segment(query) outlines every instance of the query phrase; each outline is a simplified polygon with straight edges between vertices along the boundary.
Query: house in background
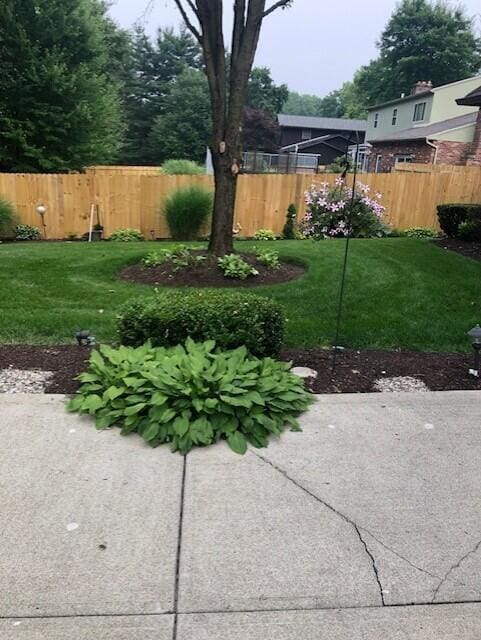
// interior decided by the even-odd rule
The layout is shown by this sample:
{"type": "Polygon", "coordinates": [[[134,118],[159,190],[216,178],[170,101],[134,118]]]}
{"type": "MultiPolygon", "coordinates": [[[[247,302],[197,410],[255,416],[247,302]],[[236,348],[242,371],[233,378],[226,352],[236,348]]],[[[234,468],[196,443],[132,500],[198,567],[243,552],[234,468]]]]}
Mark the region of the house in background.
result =
{"type": "MultiPolygon", "coordinates": [[[[367,122],[362,120],[288,115],[279,114],[278,119],[281,131],[280,154],[297,154],[310,155],[317,158],[317,165],[329,165],[337,158],[345,154],[348,147],[351,146],[351,153],[353,146],[360,142],[362,154],[365,150],[365,141],[367,122]]],[[[361,164],[364,157],[362,155],[361,164]]]]}
{"type": "Polygon", "coordinates": [[[395,100],[369,108],[366,142],[370,145],[369,172],[390,172],[397,162],[410,162],[432,164],[466,165],[473,164],[481,166],[481,123],[479,99],[481,92],[481,75],[435,88],[429,82],[418,82],[413,88],[409,96],[403,96],[395,100]]]}

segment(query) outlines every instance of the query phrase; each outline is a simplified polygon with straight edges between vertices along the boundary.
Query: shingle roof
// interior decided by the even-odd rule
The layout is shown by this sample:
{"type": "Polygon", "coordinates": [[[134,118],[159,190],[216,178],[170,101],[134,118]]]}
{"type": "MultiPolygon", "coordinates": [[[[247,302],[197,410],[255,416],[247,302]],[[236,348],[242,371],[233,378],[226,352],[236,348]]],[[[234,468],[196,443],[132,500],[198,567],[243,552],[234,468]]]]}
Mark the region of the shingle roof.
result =
{"type": "Polygon", "coordinates": [[[303,128],[310,129],[320,129],[346,131],[366,131],[367,127],[367,120],[365,120],[320,117],[302,116],[278,114],[278,119],[281,127],[303,128]]]}
{"type": "Polygon", "coordinates": [[[368,111],[371,111],[389,106],[391,105],[400,104],[408,101],[421,99],[434,94],[432,90],[422,91],[416,94],[411,94],[381,103],[376,104],[368,107],[368,111]]]}
{"type": "Polygon", "coordinates": [[[481,106],[481,86],[467,94],[464,98],[457,99],[456,101],[458,105],[467,106],[481,106]]]}
{"type": "Polygon", "coordinates": [[[467,114],[446,120],[423,126],[415,127],[403,130],[376,138],[370,138],[368,142],[372,143],[384,141],[409,140],[414,140],[418,139],[431,138],[440,133],[475,123],[477,119],[477,112],[467,114]]]}

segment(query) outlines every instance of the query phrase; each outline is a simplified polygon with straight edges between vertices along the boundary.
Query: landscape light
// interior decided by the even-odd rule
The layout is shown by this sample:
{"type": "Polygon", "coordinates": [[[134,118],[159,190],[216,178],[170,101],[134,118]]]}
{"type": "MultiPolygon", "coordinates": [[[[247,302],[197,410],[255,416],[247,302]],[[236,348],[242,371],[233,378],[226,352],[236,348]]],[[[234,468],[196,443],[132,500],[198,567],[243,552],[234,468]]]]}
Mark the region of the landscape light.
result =
{"type": "Polygon", "coordinates": [[[81,346],[85,343],[88,344],[90,343],[91,335],[89,330],[80,330],[75,333],[75,336],[77,340],[79,346],[81,346]]]}
{"type": "Polygon", "coordinates": [[[44,216],[46,212],[46,208],[43,204],[39,204],[36,208],[36,210],[39,215],[43,217],[44,216]]]}
{"type": "Polygon", "coordinates": [[[475,354],[475,358],[474,369],[469,370],[470,375],[472,375],[476,377],[480,377],[480,365],[481,343],[481,327],[478,323],[472,330],[467,333],[470,338],[475,354]]]}

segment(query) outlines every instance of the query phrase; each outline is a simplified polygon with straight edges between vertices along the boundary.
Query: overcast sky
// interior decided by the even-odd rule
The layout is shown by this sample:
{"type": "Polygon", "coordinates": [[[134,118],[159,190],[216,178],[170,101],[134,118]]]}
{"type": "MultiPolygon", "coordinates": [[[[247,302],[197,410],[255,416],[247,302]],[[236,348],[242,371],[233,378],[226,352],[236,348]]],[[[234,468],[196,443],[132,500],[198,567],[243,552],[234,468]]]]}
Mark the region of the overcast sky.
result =
{"type": "MultiPolygon", "coordinates": [[[[376,56],[375,43],[395,6],[397,0],[294,0],[293,6],[289,9],[271,14],[265,21],[255,65],[269,67],[276,83],[287,83],[290,89],[303,93],[311,93],[323,96],[330,91],[339,87],[343,82],[351,79],[356,69],[376,56]]],[[[148,0],[115,0],[110,12],[122,27],[130,27],[140,18],[149,33],[154,33],[158,27],[172,26],[177,27],[182,23],[173,0],[154,0],[152,9],[143,16],[148,0]]],[[[465,0],[463,4],[470,15],[475,16],[478,29],[481,24],[481,13],[480,0],[465,0]]],[[[224,0],[225,7],[232,5],[232,0],[224,0]]],[[[274,1],[268,0],[268,7],[274,1]]]]}

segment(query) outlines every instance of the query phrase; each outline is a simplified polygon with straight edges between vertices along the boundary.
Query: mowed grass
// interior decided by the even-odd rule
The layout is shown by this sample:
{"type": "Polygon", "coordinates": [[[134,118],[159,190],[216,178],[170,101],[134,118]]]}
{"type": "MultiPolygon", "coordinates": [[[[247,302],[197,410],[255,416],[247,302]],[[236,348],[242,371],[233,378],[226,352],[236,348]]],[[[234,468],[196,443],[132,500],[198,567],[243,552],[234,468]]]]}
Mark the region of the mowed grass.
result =
{"type": "MultiPolygon", "coordinates": [[[[481,322],[481,264],[441,249],[423,240],[402,238],[379,240],[352,240],[340,343],[349,348],[407,349],[437,351],[466,351],[471,349],[465,334],[475,323],[481,322]]],[[[0,245],[0,343],[56,344],[73,342],[73,334],[79,328],[88,328],[100,341],[114,341],[116,314],[124,302],[135,297],[154,295],[153,287],[128,284],[119,280],[117,274],[125,264],[137,262],[150,251],[168,247],[168,243],[22,243],[0,245]]],[[[282,241],[256,244],[278,249],[284,259],[302,261],[309,269],[303,278],[286,284],[240,290],[274,298],[284,305],[288,319],[287,346],[312,347],[329,345],[333,342],[344,247],[344,241],[333,240],[317,243],[306,241],[282,241]]],[[[252,250],[256,243],[238,242],[238,250],[252,250]]]]}

